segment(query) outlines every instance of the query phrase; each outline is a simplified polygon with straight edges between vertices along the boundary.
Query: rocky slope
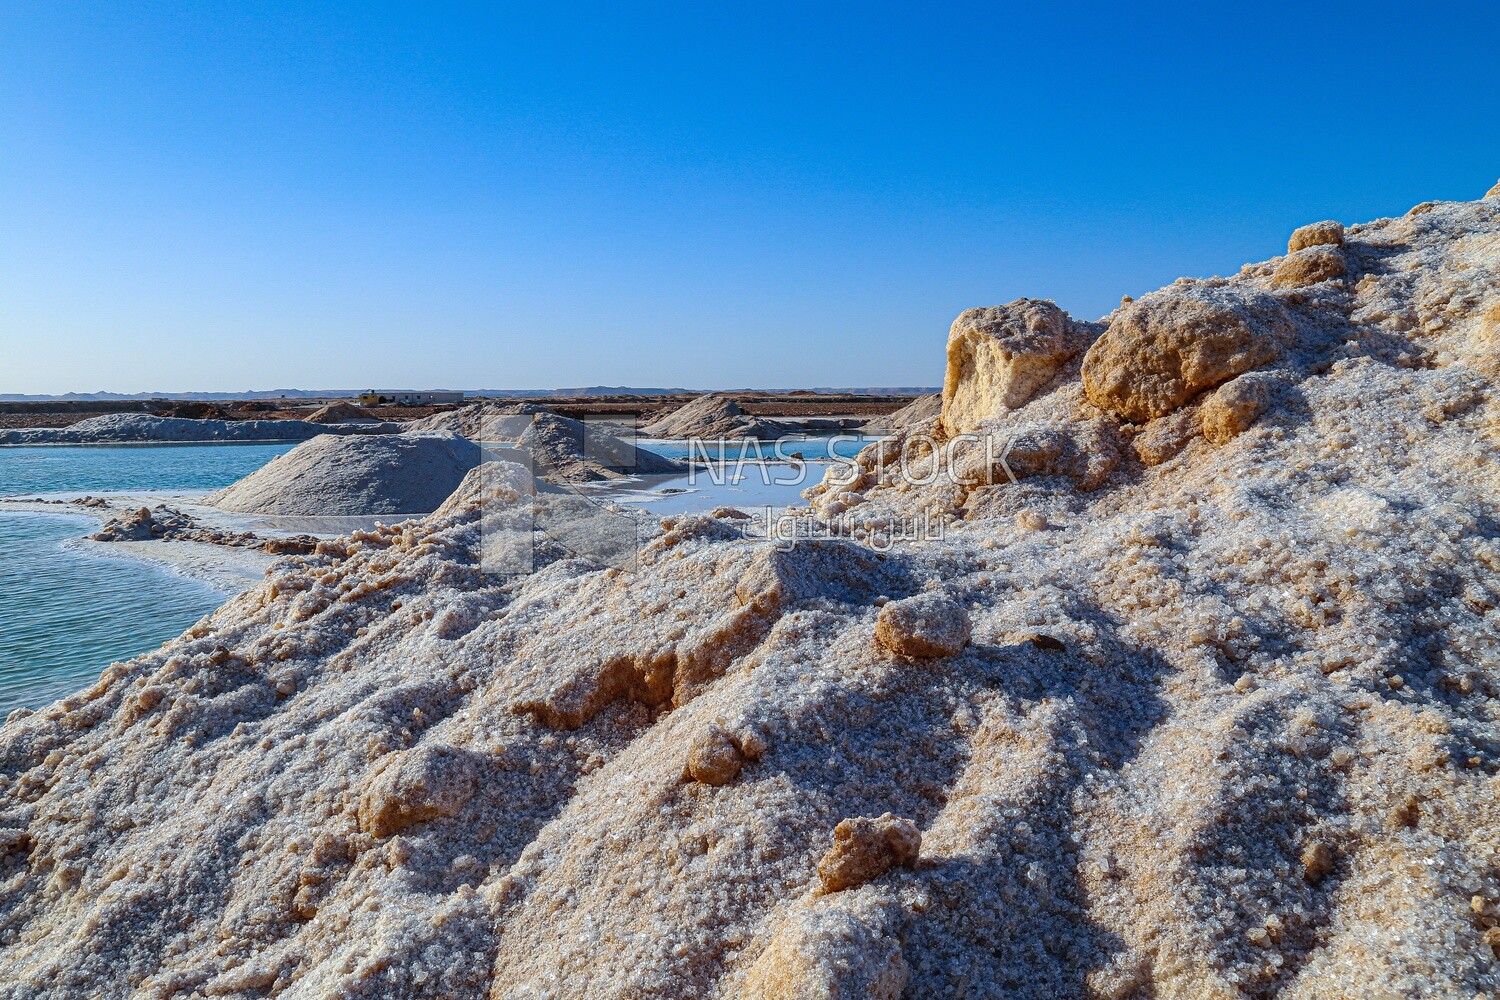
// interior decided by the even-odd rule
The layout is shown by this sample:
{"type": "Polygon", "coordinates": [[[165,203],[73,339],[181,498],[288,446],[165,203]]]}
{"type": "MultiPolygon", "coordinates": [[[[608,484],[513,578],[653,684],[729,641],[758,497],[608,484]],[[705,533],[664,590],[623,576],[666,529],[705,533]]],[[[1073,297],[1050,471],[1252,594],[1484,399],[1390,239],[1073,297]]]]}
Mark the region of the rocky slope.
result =
{"type": "Polygon", "coordinates": [[[1483,202],[1425,204],[1399,219],[1297,232],[1288,254],[1222,279],[1178,282],[1086,325],[1035,299],[964,315],[954,327],[941,421],[897,436],[811,492],[824,534],[789,548],[744,538],[730,514],[666,521],[629,572],[600,568],[546,538],[535,543],[512,467],[486,464],[432,517],[321,544],[156,653],[109,668],[94,687],[0,729],[0,996],[55,997],[1055,998],[1476,997],[1500,990],[1500,514],[1495,503],[1500,442],[1500,189],[1483,202]],[[480,552],[508,539],[536,554],[535,574],[486,575],[480,552]],[[900,542],[915,521],[942,527],[944,538],[900,542]],[[924,484],[920,460],[946,472],[924,484]]]}

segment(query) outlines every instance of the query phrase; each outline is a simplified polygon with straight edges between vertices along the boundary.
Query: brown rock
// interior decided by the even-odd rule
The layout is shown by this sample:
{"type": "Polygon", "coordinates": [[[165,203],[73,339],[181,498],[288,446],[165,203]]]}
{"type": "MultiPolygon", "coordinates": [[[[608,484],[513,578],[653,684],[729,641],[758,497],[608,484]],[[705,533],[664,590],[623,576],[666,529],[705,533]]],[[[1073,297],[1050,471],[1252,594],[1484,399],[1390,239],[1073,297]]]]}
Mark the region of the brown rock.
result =
{"type": "Polygon", "coordinates": [[[938,594],[921,594],[916,596],[884,605],[877,616],[875,633],[877,642],[885,648],[900,655],[919,658],[952,656],[962,650],[970,641],[971,629],[967,611],[955,601],[938,594]]]}
{"type": "Polygon", "coordinates": [[[713,727],[696,741],[689,750],[687,772],[691,779],[708,785],[719,786],[726,784],[738,776],[745,762],[745,756],[729,735],[717,727],[713,727]]]}
{"type": "Polygon", "coordinates": [[[817,865],[823,891],[830,893],[859,886],[878,878],[891,868],[900,865],[910,865],[920,854],[921,833],[911,820],[885,813],[876,818],[861,817],[842,820],[834,829],[834,845],[817,865]]]}
{"type": "Polygon", "coordinates": [[[1044,515],[1027,507],[1016,514],[1016,523],[1018,528],[1028,531],[1043,531],[1052,527],[1044,515]]]}
{"type": "Polygon", "coordinates": [[[1335,860],[1333,849],[1325,841],[1315,840],[1307,845],[1301,856],[1306,881],[1312,884],[1317,884],[1332,870],[1335,860]]]}
{"type": "Polygon", "coordinates": [[[1226,383],[1210,394],[1199,410],[1199,421],[1204,437],[1215,445],[1225,444],[1250,427],[1269,406],[1270,395],[1264,380],[1251,376],[1242,376],[1226,383]]]}
{"type": "Polygon", "coordinates": [[[1342,224],[1335,221],[1323,221],[1303,226],[1294,231],[1289,240],[1287,253],[1292,254],[1307,248],[1317,246],[1342,246],[1345,238],[1345,232],[1342,224]]]}
{"type": "Polygon", "coordinates": [[[1234,286],[1201,284],[1174,285],[1141,298],[1118,313],[1107,330],[1086,353],[1082,368],[1085,393],[1091,402],[1128,420],[1142,422],[1170,413],[1203,391],[1275,359],[1293,329],[1283,306],[1271,296],[1234,286]]]}
{"type": "Polygon", "coordinates": [[[414,824],[435,818],[453,816],[473,796],[478,780],[478,771],[473,754],[447,745],[425,745],[389,755],[378,767],[361,795],[357,812],[360,829],[379,837],[386,837],[414,824]]]}
{"type": "Polygon", "coordinates": [[[1020,298],[1006,305],[966,310],[954,322],[950,330],[947,349],[947,366],[942,397],[942,427],[951,435],[972,430],[980,421],[1025,405],[1057,372],[1059,367],[1085,347],[1092,332],[1091,327],[1074,321],[1051,301],[1020,298]]]}
{"type": "Polygon", "coordinates": [[[1421,816],[1421,802],[1414,794],[1408,794],[1393,811],[1390,817],[1390,824],[1391,828],[1413,827],[1417,825],[1421,816]]]}
{"type": "Polygon", "coordinates": [[[1156,466],[1172,459],[1194,438],[1198,435],[1200,430],[1197,411],[1191,408],[1185,408],[1149,422],[1131,442],[1131,446],[1143,463],[1148,466],[1156,466]]]}
{"type": "Polygon", "coordinates": [[[1273,285],[1280,287],[1301,287],[1344,276],[1347,270],[1341,250],[1330,246],[1314,246],[1287,255],[1277,264],[1271,279],[1273,285]]]}
{"type": "Polygon", "coordinates": [[[1003,485],[1038,476],[1059,476],[1069,478],[1077,488],[1087,491],[1099,488],[1120,463],[1117,429],[1108,420],[1096,419],[1084,421],[987,425],[982,435],[957,439],[949,444],[948,459],[956,483],[969,488],[1003,485]]]}

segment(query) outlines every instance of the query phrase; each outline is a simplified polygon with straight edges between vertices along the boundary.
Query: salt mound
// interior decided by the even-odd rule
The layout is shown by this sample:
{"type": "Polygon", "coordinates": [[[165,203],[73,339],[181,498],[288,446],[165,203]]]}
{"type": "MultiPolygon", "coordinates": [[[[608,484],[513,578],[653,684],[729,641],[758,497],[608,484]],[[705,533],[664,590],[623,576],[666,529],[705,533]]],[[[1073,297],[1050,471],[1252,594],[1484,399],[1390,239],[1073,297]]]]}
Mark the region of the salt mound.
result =
{"type": "Polygon", "coordinates": [[[1277,282],[1280,257],[1227,277],[1168,286],[1185,307],[1112,315],[1099,403],[1084,387],[1086,344],[1016,409],[1001,365],[976,365],[957,398],[975,437],[924,438],[911,460],[934,457],[993,480],[900,475],[900,437],[860,453],[852,479],[813,491],[816,504],[843,510],[793,546],[743,536],[736,520],[684,515],[644,542],[633,571],[602,567],[535,534],[520,488],[486,464],[432,517],[320,544],[158,651],[109,668],[94,687],[0,729],[0,975],[14,997],[320,996],[490,998],[1282,998],[1494,995],[1500,980],[1500,508],[1500,200],[1422,205],[1412,215],[1345,229],[1343,275],[1296,287],[1277,282]],[[1266,294],[1285,310],[1283,320],[1253,327],[1276,347],[1221,383],[1169,358],[1222,356],[1195,313],[1231,300],[1201,289],[1232,286],[1258,317],[1266,294]],[[505,538],[536,556],[533,574],[487,574],[479,554],[505,538]]]}
{"type": "Polygon", "coordinates": [[[267,515],[344,516],[430,513],[438,508],[482,458],[479,447],[453,434],[429,433],[362,437],[320,436],[304,443],[228,487],[209,495],[204,502],[229,511],[267,515]]]}
{"type": "Polygon", "coordinates": [[[582,482],[629,476],[673,474],[686,471],[683,465],[576,420],[551,413],[542,413],[533,417],[516,444],[530,454],[538,478],[557,481],[582,482]]]}
{"type": "Polygon", "coordinates": [[[490,442],[486,439],[493,436],[497,430],[506,430],[512,423],[503,419],[549,412],[543,408],[531,403],[509,403],[505,404],[484,402],[469,404],[456,409],[433,414],[405,424],[407,431],[444,431],[459,434],[472,440],[490,442]]]}
{"type": "Polygon", "coordinates": [[[905,406],[886,416],[866,421],[863,428],[867,433],[886,433],[914,428],[937,419],[941,413],[942,396],[939,392],[917,398],[905,406]]]}
{"type": "Polygon", "coordinates": [[[330,424],[358,421],[370,421],[379,419],[368,411],[345,400],[327,404],[315,410],[306,418],[309,423],[330,424]]]}
{"type": "Polygon", "coordinates": [[[643,427],[641,433],[643,437],[667,439],[732,439],[741,438],[776,439],[784,433],[782,428],[774,422],[759,419],[744,412],[733,398],[715,394],[705,394],[643,427]]]}

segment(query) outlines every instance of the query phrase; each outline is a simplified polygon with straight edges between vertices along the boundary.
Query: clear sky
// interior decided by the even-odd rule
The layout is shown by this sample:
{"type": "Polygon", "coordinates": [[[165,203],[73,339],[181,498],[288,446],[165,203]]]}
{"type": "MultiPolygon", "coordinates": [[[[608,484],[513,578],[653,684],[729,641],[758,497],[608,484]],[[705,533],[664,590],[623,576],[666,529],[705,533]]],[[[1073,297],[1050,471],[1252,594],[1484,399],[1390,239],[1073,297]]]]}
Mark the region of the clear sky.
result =
{"type": "Polygon", "coordinates": [[[1400,213],[1422,199],[1477,199],[1500,175],[1500,3],[963,5],[854,3],[421,5],[115,4],[0,2],[0,392],[245,390],[281,387],[544,387],[603,383],[708,387],[939,384],[947,326],[962,308],[1036,295],[1090,319],[1179,275],[1224,273],[1279,252],[1295,225],[1331,216],[1348,222],[1400,213]]]}

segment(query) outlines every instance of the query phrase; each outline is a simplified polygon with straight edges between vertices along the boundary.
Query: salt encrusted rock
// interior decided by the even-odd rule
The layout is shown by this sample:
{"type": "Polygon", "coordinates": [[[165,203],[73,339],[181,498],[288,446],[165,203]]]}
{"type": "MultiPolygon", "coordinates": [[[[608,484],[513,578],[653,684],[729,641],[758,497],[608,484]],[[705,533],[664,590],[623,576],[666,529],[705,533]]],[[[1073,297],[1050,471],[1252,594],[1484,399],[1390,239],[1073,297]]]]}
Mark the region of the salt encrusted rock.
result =
{"type": "Polygon", "coordinates": [[[1334,852],[1330,845],[1320,840],[1314,840],[1307,845],[1301,856],[1305,879],[1310,883],[1317,884],[1330,873],[1336,860],[1334,852]]]}
{"type": "Polygon", "coordinates": [[[321,406],[305,418],[309,423],[330,424],[360,421],[378,421],[378,418],[368,411],[347,401],[339,401],[321,406]]]}
{"type": "Polygon", "coordinates": [[[909,865],[917,859],[921,845],[921,833],[912,821],[887,812],[876,818],[863,817],[844,819],[834,829],[834,844],[818,863],[818,872],[823,892],[833,893],[865,884],[879,877],[893,867],[909,865]]]}
{"type": "Polygon", "coordinates": [[[1197,408],[1185,407],[1174,412],[1151,421],[1131,440],[1131,446],[1144,465],[1155,466],[1171,460],[1189,443],[1200,434],[1200,424],[1197,408]]]}
{"type": "Polygon", "coordinates": [[[536,478],[552,481],[585,482],[631,475],[669,474],[686,470],[684,465],[637,446],[633,441],[615,437],[601,427],[552,413],[540,413],[532,416],[531,421],[517,441],[517,447],[529,454],[536,478]]]}
{"type": "Polygon", "coordinates": [[[1294,231],[1288,242],[1288,253],[1293,254],[1307,248],[1317,246],[1342,246],[1345,238],[1344,226],[1336,221],[1322,221],[1303,226],[1294,231]]]}
{"type": "Polygon", "coordinates": [[[1045,515],[1029,508],[1025,508],[1017,512],[1015,520],[1018,528],[1027,531],[1044,531],[1051,527],[1045,515]]]}
{"type": "Polygon", "coordinates": [[[1232,380],[1221,386],[1207,397],[1197,413],[1204,438],[1216,445],[1224,444],[1248,429],[1269,406],[1270,392],[1264,379],[1247,375],[1232,380]]]}
{"type": "Polygon", "coordinates": [[[474,754],[447,745],[424,745],[412,749],[391,754],[379,764],[360,797],[358,815],[360,829],[377,837],[386,837],[414,824],[440,817],[454,816],[473,795],[480,775],[474,754]]]}
{"type": "Polygon", "coordinates": [[[749,519],[751,515],[738,508],[727,506],[718,506],[708,512],[708,516],[716,519],[725,520],[745,520],[749,519]]]}
{"type": "Polygon", "coordinates": [[[983,433],[956,439],[946,445],[946,461],[956,481],[967,489],[1004,484],[1038,476],[1059,476],[1069,478],[1078,489],[1086,491],[1098,488],[1120,464],[1120,453],[1114,425],[1102,419],[1061,423],[982,424],[979,429],[983,433]]]}
{"type": "Polygon", "coordinates": [[[1074,321],[1051,301],[1021,298],[1006,305],[966,310],[953,322],[948,339],[946,372],[942,397],[941,424],[949,435],[970,431],[981,421],[1023,406],[1048,382],[1053,379],[1062,365],[1086,346],[1093,329],[1074,321]]]}
{"type": "Polygon", "coordinates": [[[405,432],[434,431],[454,433],[473,441],[487,443],[515,440],[529,425],[529,417],[536,414],[550,412],[543,407],[528,402],[502,403],[486,401],[467,404],[452,410],[441,411],[401,425],[405,432]]]}
{"type": "Polygon", "coordinates": [[[713,727],[695,741],[689,751],[686,771],[690,778],[701,783],[716,786],[727,784],[738,776],[746,760],[745,755],[728,734],[718,727],[713,727]]]}
{"type": "Polygon", "coordinates": [[[159,536],[163,533],[161,527],[155,524],[150,510],[144,506],[136,510],[127,512],[106,522],[99,531],[89,537],[96,541],[123,541],[146,540],[159,536]]]}
{"type": "Polygon", "coordinates": [[[971,627],[967,612],[962,605],[940,594],[924,593],[913,597],[884,604],[877,616],[875,633],[877,642],[886,649],[903,656],[922,658],[951,656],[962,650],[970,641],[971,627]]]}
{"type": "Polygon", "coordinates": [[[1082,368],[1083,385],[1089,402],[1138,423],[1168,414],[1201,392],[1276,359],[1293,330],[1284,306],[1273,296],[1229,284],[1191,283],[1175,285],[1143,297],[1119,312],[1106,331],[1086,353],[1082,368]]]}
{"type": "Polygon", "coordinates": [[[1337,247],[1317,245],[1286,255],[1277,265],[1271,279],[1272,284],[1278,287],[1301,287],[1344,276],[1346,272],[1346,264],[1342,253],[1337,247]]]}
{"type": "Polygon", "coordinates": [[[742,1000],[899,1000],[907,986],[909,972],[898,937],[885,929],[879,916],[856,904],[848,908],[817,904],[798,906],[780,920],[773,937],[749,971],[741,994],[742,1000]]]}

